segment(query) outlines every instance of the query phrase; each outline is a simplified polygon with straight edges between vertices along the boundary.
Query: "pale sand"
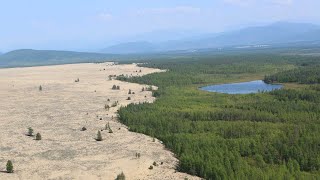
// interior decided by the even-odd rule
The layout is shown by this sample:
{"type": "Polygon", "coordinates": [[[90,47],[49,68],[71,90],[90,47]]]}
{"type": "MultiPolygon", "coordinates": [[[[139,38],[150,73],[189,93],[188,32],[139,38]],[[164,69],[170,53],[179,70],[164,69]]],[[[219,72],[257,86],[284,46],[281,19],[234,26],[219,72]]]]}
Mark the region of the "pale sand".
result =
{"type": "Polygon", "coordinates": [[[147,86],[137,84],[122,82],[115,80],[108,80],[108,75],[118,75],[122,74],[143,75],[161,71],[157,69],[143,68],[132,65],[110,65],[110,63],[102,63],[100,64],[79,64],[22,68],[0,69],[0,170],[4,172],[7,160],[12,160],[15,172],[11,174],[0,172],[0,180],[21,179],[25,180],[60,179],[113,179],[123,171],[127,179],[183,179],[187,177],[191,179],[198,179],[183,173],[175,172],[174,168],[178,161],[170,151],[166,150],[157,139],[155,143],[151,137],[141,134],[130,132],[112,116],[116,116],[116,110],[122,105],[141,102],[153,102],[154,99],[148,91],[141,92],[142,87],[147,86]],[[100,142],[95,141],[97,131],[103,129],[108,121],[114,133],[110,134],[106,131],[101,132],[104,140],[100,142]],[[37,141],[25,135],[29,126],[33,128],[35,133],[40,132],[43,140],[37,141]],[[115,101],[119,101],[120,105],[107,111],[103,108],[106,103],[110,105],[115,101]],[[156,166],[153,170],[147,169],[155,160],[159,164],[163,161],[163,165],[156,166]],[[113,84],[120,85],[121,90],[110,90],[113,84]],[[134,91],[135,95],[128,95],[129,88],[134,91]],[[140,158],[135,157],[135,153],[142,153],[140,158]],[[88,131],[79,131],[84,125],[88,131]],[[79,77],[80,83],[73,82],[79,77]],[[131,101],[126,100],[128,96],[132,97],[131,101]],[[44,90],[39,91],[40,84],[44,90]],[[110,102],[106,101],[109,97],[110,102]],[[138,73],[141,68],[142,72],[138,73]]]}

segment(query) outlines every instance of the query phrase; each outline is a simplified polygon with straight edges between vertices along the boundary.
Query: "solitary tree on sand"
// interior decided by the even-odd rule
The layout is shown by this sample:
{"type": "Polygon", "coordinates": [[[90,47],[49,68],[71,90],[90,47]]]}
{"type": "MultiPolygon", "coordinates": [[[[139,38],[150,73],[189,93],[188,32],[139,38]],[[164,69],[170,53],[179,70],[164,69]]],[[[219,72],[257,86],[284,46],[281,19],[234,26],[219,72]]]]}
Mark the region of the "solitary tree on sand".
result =
{"type": "Polygon", "coordinates": [[[125,176],[123,172],[119,174],[118,174],[115,180],[125,180],[125,176]]]}
{"type": "Polygon", "coordinates": [[[100,131],[98,131],[96,141],[102,141],[102,136],[100,131]]]}
{"type": "Polygon", "coordinates": [[[33,136],[33,130],[30,126],[28,129],[28,136],[33,136]]]}
{"type": "Polygon", "coordinates": [[[36,139],[34,140],[41,140],[42,138],[40,133],[37,133],[36,135],[36,139]]]}
{"type": "Polygon", "coordinates": [[[7,173],[13,173],[13,166],[12,161],[8,160],[6,165],[6,169],[7,173]]]}

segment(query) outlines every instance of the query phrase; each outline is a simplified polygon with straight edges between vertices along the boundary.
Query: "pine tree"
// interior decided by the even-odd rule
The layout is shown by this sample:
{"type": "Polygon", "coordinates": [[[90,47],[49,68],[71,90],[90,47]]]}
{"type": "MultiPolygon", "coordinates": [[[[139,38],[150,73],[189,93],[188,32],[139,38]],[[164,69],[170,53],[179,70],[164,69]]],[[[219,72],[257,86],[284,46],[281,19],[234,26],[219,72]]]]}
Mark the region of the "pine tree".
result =
{"type": "Polygon", "coordinates": [[[119,174],[118,174],[115,180],[125,180],[125,176],[123,172],[119,174]]]}
{"type": "Polygon", "coordinates": [[[6,165],[6,169],[7,173],[13,173],[13,166],[12,161],[8,160],[6,165]]]}
{"type": "Polygon", "coordinates": [[[42,86],[40,85],[39,87],[39,91],[42,91],[42,86]]]}
{"type": "Polygon", "coordinates": [[[110,108],[110,106],[109,105],[105,105],[105,110],[107,110],[107,112],[110,108]]]}
{"type": "Polygon", "coordinates": [[[34,140],[41,140],[42,138],[40,133],[37,133],[36,135],[36,139],[34,140]]]}
{"type": "Polygon", "coordinates": [[[131,90],[130,88],[128,94],[132,94],[131,90]]]}
{"type": "Polygon", "coordinates": [[[30,126],[28,129],[28,136],[33,136],[33,130],[30,126]]]}
{"type": "Polygon", "coordinates": [[[98,131],[96,141],[102,141],[103,140],[102,137],[101,133],[102,132],[98,131]]]}

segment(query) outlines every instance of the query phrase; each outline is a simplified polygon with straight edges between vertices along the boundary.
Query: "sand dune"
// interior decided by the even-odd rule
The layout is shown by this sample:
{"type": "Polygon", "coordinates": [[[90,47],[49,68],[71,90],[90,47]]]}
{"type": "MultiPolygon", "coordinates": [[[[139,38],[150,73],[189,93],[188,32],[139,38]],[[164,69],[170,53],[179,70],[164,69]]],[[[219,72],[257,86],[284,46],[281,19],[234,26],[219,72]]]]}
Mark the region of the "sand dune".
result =
{"type": "Polygon", "coordinates": [[[174,168],[178,161],[171,152],[165,149],[159,141],[153,142],[152,138],[138,133],[128,132],[127,127],[117,122],[116,113],[118,108],[129,103],[148,102],[155,101],[150,92],[141,90],[145,85],[109,80],[107,75],[143,75],[162,71],[157,69],[141,68],[134,65],[110,65],[113,63],[103,63],[99,64],[78,64],[21,68],[1,69],[0,73],[0,170],[4,171],[7,160],[12,160],[15,172],[11,174],[0,172],[0,180],[15,179],[37,180],[48,179],[114,179],[116,175],[122,172],[126,175],[127,179],[185,179],[198,179],[186,174],[175,172],[174,168]],[[103,129],[108,122],[114,133],[109,133],[105,130],[101,131],[104,140],[100,142],[95,141],[97,131],[103,129]],[[37,141],[26,135],[28,127],[32,127],[35,133],[40,132],[43,140],[37,141]],[[112,107],[107,111],[103,106],[112,104],[116,101],[120,102],[117,107],[112,107]],[[152,170],[147,169],[154,161],[159,165],[152,170]],[[121,90],[111,90],[112,85],[119,85],[121,90]],[[127,95],[130,88],[135,94],[127,95]],[[135,153],[140,153],[142,157],[136,158],[135,153]],[[79,131],[85,126],[87,131],[79,131]],[[38,91],[41,84],[43,91],[38,91]],[[125,100],[130,96],[132,100],[125,100]],[[79,78],[79,82],[74,81],[79,78]]]}

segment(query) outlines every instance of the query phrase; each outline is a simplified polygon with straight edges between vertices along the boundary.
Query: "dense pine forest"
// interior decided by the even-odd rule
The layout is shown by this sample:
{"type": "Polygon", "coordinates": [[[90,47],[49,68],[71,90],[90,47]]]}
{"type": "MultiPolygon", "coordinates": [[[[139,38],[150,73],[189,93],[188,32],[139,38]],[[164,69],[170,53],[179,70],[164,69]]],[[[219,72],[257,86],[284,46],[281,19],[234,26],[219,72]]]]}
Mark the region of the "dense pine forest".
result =
{"type": "Polygon", "coordinates": [[[175,153],[180,162],[177,169],[207,179],[320,179],[320,85],[318,85],[320,78],[320,58],[316,57],[296,56],[285,56],[266,54],[251,54],[249,55],[225,55],[211,56],[201,55],[190,57],[178,57],[153,60],[140,66],[154,67],[168,70],[164,73],[158,73],[134,78],[120,77],[118,79],[132,82],[155,85],[160,88],[152,94],[158,98],[154,104],[132,104],[119,110],[119,118],[121,122],[129,126],[132,131],[148,134],[161,140],[171,150],[175,153]],[[263,79],[267,82],[285,83],[285,88],[267,93],[265,92],[255,94],[239,95],[231,95],[201,91],[199,87],[203,85],[263,79]]]}
{"type": "Polygon", "coordinates": [[[296,69],[286,71],[277,73],[278,74],[270,75],[265,77],[264,81],[268,83],[281,82],[279,83],[292,82],[306,84],[315,84],[320,83],[320,70],[319,72],[320,67],[319,65],[315,65],[313,66],[306,66],[300,67],[296,69]]]}

